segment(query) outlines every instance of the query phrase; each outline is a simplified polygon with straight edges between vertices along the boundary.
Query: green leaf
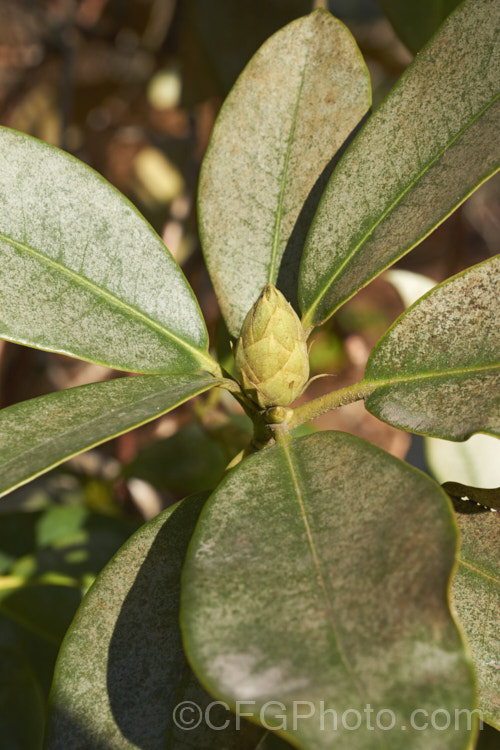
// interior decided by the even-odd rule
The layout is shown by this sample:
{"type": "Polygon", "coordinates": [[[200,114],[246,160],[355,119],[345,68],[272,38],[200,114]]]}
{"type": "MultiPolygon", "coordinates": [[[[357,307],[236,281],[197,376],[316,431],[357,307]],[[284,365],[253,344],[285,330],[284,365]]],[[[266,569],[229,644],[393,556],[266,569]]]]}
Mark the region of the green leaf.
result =
{"type": "Polygon", "coordinates": [[[450,615],[446,593],[455,553],[456,528],[447,498],[434,481],[364,440],[339,432],[323,432],[274,446],[244,460],[215,490],[203,511],[189,547],[183,574],[181,621],[186,653],[201,682],[212,694],[233,705],[245,700],[244,709],[274,727],[297,748],[321,750],[334,746],[365,749],[382,747],[380,733],[368,728],[366,707],[373,708],[372,727],[380,710],[394,711],[394,730],[383,731],[384,747],[441,749],[465,748],[468,735],[465,725],[445,731],[401,731],[417,707],[427,711],[474,707],[474,691],[471,669],[458,631],[450,615]],[[313,717],[298,719],[293,728],[293,701],[305,702],[296,707],[300,715],[316,710],[313,717]],[[362,726],[355,732],[343,727],[343,715],[347,724],[355,723],[360,712],[362,726]],[[321,729],[321,709],[330,710],[321,729]],[[333,730],[334,710],[338,718],[337,732],[333,730]]]}
{"type": "Polygon", "coordinates": [[[413,53],[417,53],[436,31],[445,19],[458,4],[461,0],[381,0],[382,7],[400,38],[413,53]]]}
{"type": "Polygon", "coordinates": [[[2,740],[2,747],[6,750],[39,750],[42,746],[44,718],[44,709],[43,698],[38,684],[28,664],[20,653],[14,649],[2,647],[0,649],[0,736],[2,740]]]}
{"type": "Polygon", "coordinates": [[[358,290],[417,244],[441,222],[476,188],[500,167],[500,143],[498,139],[500,49],[495,44],[500,16],[500,4],[495,0],[466,0],[449,18],[438,33],[411,65],[347,150],[328,184],[308,235],[301,269],[300,294],[304,326],[321,323],[358,290]]]}
{"type": "Polygon", "coordinates": [[[498,543],[500,528],[500,518],[498,512],[486,511],[482,513],[468,514],[457,513],[457,519],[461,533],[461,547],[458,557],[459,565],[453,584],[453,602],[471,647],[477,674],[479,689],[479,707],[484,719],[500,729],[499,677],[500,661],[499,663],[500,641],[498,626],[500,619],[500,568],[498,556],[498,543]]]}
{"type": "Polygon", "coordinates": [[[245,316],[267,282],[276,283],[289,299],[295,299],[298,265],[306,233],[321,193],[331,171],[333,158],[369,108],[371,99],[369,76],[356,44],[346,27],[325,11],[317,11],[290,24],[269,39],[250,61],[225,102],[215,126],[201,173],[199,193],[200,232],[206,260],[229,331],[234,336],[238,335],[245,316]]]}
{"type": "Polygon", "coordinates": [[[10,558],[10,564],[4,571],[12,576],[31,578],[66,576],[77,580],[83,586],[102,569],[112,556],[139,526],[137,519],[113,517],[91,512],[81,506],[55,504],[42,512],[2,513],[0,517],[0,554],[10,558]]]}
{"type": "Polygon", "coordinates": [[[365,381],[376,389],[366,399],[366,408],[376,416],[392,425],[415,432],[453,440],[464,440],[475,432],[485,432],[500,436],[500,310],[498,304],[500,293],[500,254],[455,276],[433,289],[405,312],[382,337],[370,355],[365,374],[365,381]]]}
{"type": "Polygon", "coordinates": [[[41,640],[58,647],[71,621],[75,611],[81,599],[81,592],[77,582],[66,578],[62,583],[48,583],[33,581],[28,581],[12,576],[6,576],[1,578],[0,593],[0,613],[18,625],[31,632],[41,640]]]}
{"type": "Polygon", "coordinates": [[[2,160],[0,176],[0,337],[38,348],[60,352],[120,369],[147,373],[166,372],[177,373],[194,371],[203,366],[211,370],[214,364],[207,353],[208,340],[204,323],[195,298],[181,271],[158,236],[127,199],[94,171],[66,153],[16,131],[0,127],[0,153],[2,160]]]}
{"type": "Polygon", "coordinates": [[[255,750],[286,750],[286,748],[292,747],[290,744],[281,738],[273,731],[268,731],[263,737],[257,746],[255,750]]]}
{"type": "MultiPolygon", "coordinates": [[[[424,447],[426,462],[433,476],[442,484],[447,481],[455,481],[470,485],[490,488],[500,486],[500,445],[497,438],[481,434],[475,434],[466,441],[459,443],[428,437],[424,437],[424,447]]],[[[400,269],[391,269],[385,275],[385,279],[395,287],[407,308],[436,285],[435,281],[423,275],[400,269]]]]}
{"type": "Polygon", "coordinates": [[[209,431],[198,421],[193,421],[181,427],[174,435],[150,444],[140,449],[135,459],[124,469],[124,477],[135,477],[148,481],[158,488],[172,492],[189,494],[213,488],[221,478],[231,457],[227,457],[223,449],[211,436],[209,431]]]}
{"type": "Polygon", "coordinates": [[[203,0],[188,0],[184,4],[190,12],[188,19],[196,30],[207,53],[210,66],[214,71],[224,93],[228,92],[238,76],[253,54],[268,37],[293,19],[308,13],[313,9],[314,0],[238,0],[237,4],[232,0],[210,0],[210,4],[203,0]]]}
{"type": "Polygon", "coordinates": [[[152,375],[120,379],[73,388],[19,403],[0,411],[0,496],[75,455],[164,414],[192,397],[222,382],[211,377],[199,375],[159,376],[152,375]]]}
{"type": "Polygon", "coordinates": [[[78,582],[67,579],[63,582],[61,577],[53,576],[58,582],[29,581],[12,576],[2,576],[0,580],[0,642],[4,645],[10,647],[23,654],[29,664],[46,697],[49,690],[59,646],[81,600],[82,596],[78,582]]]}
{"type": "Polygon", "coordinates": [[[79,536],[89,515],[88,509],[81,505],[77,506],[67,505],[54,505],[47,510],[41,517],[37,525],[37,544],[42,548],[53,544],[58,545],[67,541],[71,541],[79,536]]]}
{"type": "MultiPolygon", "coordinates": [[[[225,731],[212,730],[204,720],[195,728],[181,730],[175,723],[174,714],[180,722],[183,713],[174,707],[191,700],[191,709],[199,705],[214,726],[219,727],[232,716],[221,706],[211,706],[213,700],[200,686],[188,666],[184,657],[178,621],[181,567],[189,540],[206,495],[196,495],[166,510],[139,530],[102,572],[86,596],[68,632],[60,651],[50,698],[46,750],[82,747],[98,750],[140,748],[151,750],[175,749],[186,746],[204,750],[218,750],[222,747],[254,748],[260,731],[248,724],[236,732],[234,719],[225,731]]],[[[197,714],[185,713],[189,719],[197,714]]]]}
{"type": "Polygon", "coordinates": [[[500,511],[500,487],[494,488],[473,487],[456,482],[446,482],[441,485],[444,490],[450,497],[456,507],[456,501],[464,500],[473,504],[480,506],[477,512],[481,512],[485,509],[492,509],[500,511]]]}
{"type": "Polygon", "coordinates": [[[499,731],[485,723],[480,731],[476,747],[476,750],[497,750],[500,740],[500,736],[499,731]]]}

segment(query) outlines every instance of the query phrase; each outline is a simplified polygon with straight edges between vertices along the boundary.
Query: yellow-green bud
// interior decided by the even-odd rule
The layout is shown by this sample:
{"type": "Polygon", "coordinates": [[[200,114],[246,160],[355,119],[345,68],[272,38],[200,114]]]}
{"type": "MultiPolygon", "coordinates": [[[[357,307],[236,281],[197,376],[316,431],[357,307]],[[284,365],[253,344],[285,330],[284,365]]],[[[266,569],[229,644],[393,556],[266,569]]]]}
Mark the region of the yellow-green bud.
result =
{"type": "Polygon", "coordinates": [[[272,284],[267,284],[245,318],[237,344],[235,354],[237,374],[244,392],[263,409],[272,406],[288,406],[302,391],[309,377],[309,367],[306,337],[298,316],[282,294],[272,284]]]}

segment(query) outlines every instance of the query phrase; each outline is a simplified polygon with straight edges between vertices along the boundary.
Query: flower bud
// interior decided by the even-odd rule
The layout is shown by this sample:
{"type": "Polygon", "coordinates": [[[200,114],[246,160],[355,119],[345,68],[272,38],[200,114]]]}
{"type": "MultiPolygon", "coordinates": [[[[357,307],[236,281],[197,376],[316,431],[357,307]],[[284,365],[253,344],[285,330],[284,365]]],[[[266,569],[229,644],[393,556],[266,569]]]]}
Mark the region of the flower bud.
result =
{"type": "Polygon", "coordinates": [[[302,391],[309,377],[309,367],[306,337],[298,316],[282,294],[272,284],[267,284],[245,318],[237,344],[235,355],[237,373],[242,387],[247,396],[263,409],[275,405],[288,406],[302,391]]]}

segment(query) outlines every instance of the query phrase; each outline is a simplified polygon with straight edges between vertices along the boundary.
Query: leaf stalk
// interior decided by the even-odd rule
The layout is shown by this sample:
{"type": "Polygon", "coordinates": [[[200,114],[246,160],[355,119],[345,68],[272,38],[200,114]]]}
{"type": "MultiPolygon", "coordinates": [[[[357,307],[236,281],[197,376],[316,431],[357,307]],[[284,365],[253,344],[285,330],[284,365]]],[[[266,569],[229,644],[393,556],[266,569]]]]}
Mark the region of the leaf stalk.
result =
{"type": "Polygon", "coordinates": [[[293,429],[329,411],[365,398],[375,389],[376,385],[363,381],[323,395],[299,406],[293,410],[293,415],[288,421],[288,428],[293,429]]]}

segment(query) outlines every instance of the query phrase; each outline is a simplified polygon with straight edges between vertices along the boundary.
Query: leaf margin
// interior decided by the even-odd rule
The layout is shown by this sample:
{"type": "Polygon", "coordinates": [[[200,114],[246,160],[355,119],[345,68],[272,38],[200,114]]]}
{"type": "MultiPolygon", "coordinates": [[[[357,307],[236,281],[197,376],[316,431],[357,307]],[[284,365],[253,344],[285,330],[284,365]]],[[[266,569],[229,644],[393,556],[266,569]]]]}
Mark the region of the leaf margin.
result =
{"type": "MultiPolygon", "coordinates": [[[[106,437],[87,444],[80,450],[71,452],[56,460],[49,465],[19,481],[5,489],[0,489],[0,498],[14,490],[24,485],[54,468],[73,457],[126,433],[163,415],[192,398],[212,388],[222,385],[224,381],[213,378],[205,377],[194,374],[184,376],[193,379],[193,387],[198,379],[201,388],[192,387],[194,391],[178,402],[162,411],[158,411],[130,427],[116,430],[106,437]]],[[[71,398],[78,389],[78,395],[84,393],[86,399],[88,391],[108,391],[112,384],[123,381],[120,385],[127,390],[125,384],[129,381],[135,385],[139,377],[142,382],[175,377],[162,375],[140,375],[133,378],[124,377],[109,381],[98,382],[66,389],[17,403],[0,410],[0,420],[6,410],[11,408],[15,414],[31,407],[34,401],[39,404],[56,402],[56,409],[59,398],[65,398],[64,394],[70,392],[66,398],[71,398]]],[[[18,457],[14,457],[8,461],[15,461],[18,457]]],[[[2,467],[0,453],[0,468],[2,467]]]]}

